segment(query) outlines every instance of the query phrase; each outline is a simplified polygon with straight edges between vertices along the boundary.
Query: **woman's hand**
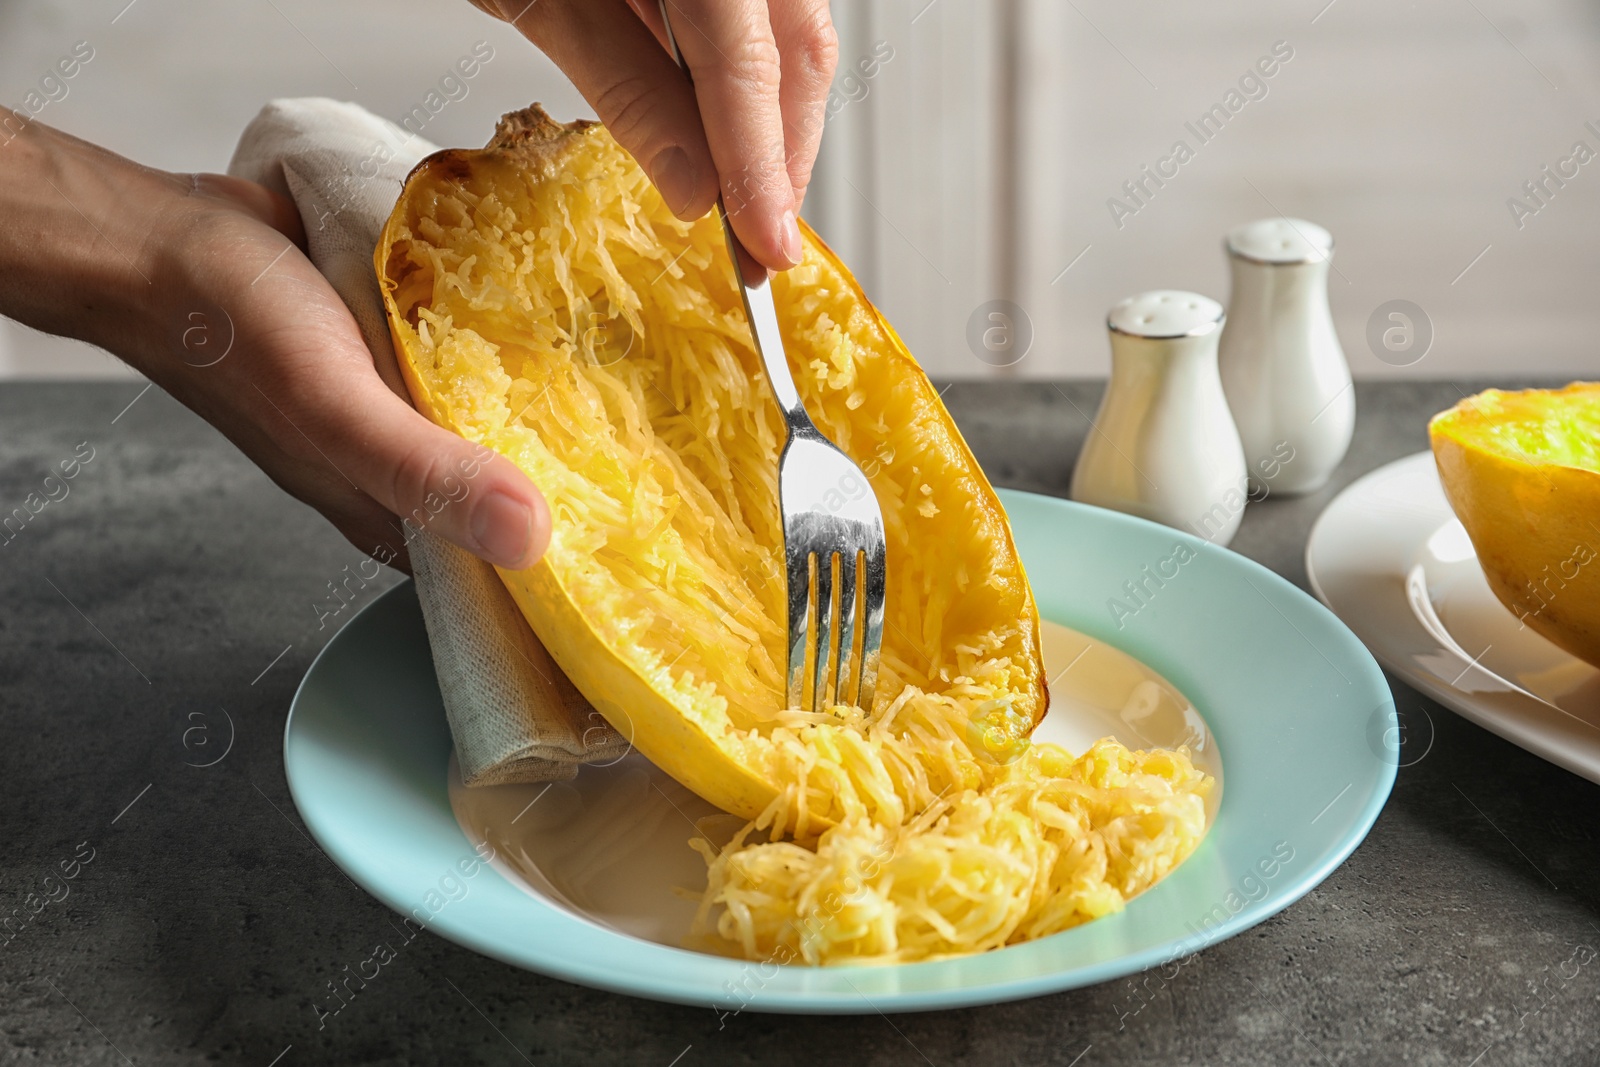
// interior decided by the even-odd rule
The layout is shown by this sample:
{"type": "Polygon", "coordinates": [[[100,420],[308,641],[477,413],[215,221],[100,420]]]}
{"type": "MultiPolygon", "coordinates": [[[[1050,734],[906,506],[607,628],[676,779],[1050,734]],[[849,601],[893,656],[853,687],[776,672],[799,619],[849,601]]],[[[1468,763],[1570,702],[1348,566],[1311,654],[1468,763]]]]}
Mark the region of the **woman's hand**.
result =
{"type": "Polygon", "coordinates": [[[667,0],[673,30],[695,80],[692,87],[668,53],[658,0],[472,0],[478,8],[512,23],[567,74],[619,143],[635,157],[680,219],[698,218],[713,206],[720,186],[735,231],[748,251],[768,267],[781,270],[799,263],[802,248],[796,222],[822,133],[825,103],[837,61],[837,41],[826,0],[667,0]]]}
{"type": "Polygon", "coordinates": [[[119,355],[227,435],[282,488],[323,513],[353,544],[379,561],[407,567],[405,517],[498,565],[519,569],[535,562],[549,541],[550,519],[545,500],[524,473],[508,460],[431,423],[384,383],[347,307],[303,253],[299,216],[292,204],[257,184],[218,175],[177,175],[154,171],[35,123],[0,149],[0,311],[37,328],[86,340],[119,355]]]}

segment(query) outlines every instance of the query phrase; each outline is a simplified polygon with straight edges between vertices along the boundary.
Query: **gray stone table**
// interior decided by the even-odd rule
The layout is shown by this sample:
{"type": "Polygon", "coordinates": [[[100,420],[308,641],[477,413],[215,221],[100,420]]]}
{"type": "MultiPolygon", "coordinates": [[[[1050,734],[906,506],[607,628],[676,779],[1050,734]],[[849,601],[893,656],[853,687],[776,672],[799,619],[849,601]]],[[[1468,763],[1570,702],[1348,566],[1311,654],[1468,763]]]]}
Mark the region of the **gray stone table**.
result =
{"type": "MultiPolygon", "coordinates": [[[[1432,731],[1427,756],[1406,767],[1370,838],[1319,888],[1272,920],[1202,953],[1171,982],[1155,981],[1142,1009],[1128,980],[1014,1004],[919,1015],[822,1018],[716,1014],[593,991],[511,968],[424,934],[322,1030],[311,1005],[329,980],[392,934],[389,911],[347,880],[307,837],[288,798],[281,761],[281,729],[297,682],[335,626],[320,629],[314,605],[356,552],[310,510],[288,499],[213,430],[154,388],[133,403],[138,385],[0,385],[0,514],[20,505],[80,444],[94,451],[75,479],[0,549],[0,929],[14,932],[0,950],[0,1062],[82,1064],[639,1064],[656,1067],[720,1064],[1435,1064],[1447,1067],[1600,1063],[1600,881],[1600,789],[1515,748],[1396,683],[1396,697],[1414,737],[1432,731]],[[44,883],[64,863],[76,878],[44,883]]],[[[1062,495],[1101,388],[1097,383],[955,384],[945,398],[996,483],[1062,495]]],[[[1426,447],[1425,420],[1477,384],[1362,385],[1355,447],[1332,485],[1313,497],[1251,505],[1234,547],[1304,586],[1303,545],[1313,519],[1340,486],[1386,461],[1426,447]]],[[[398,577],[386,576],[361,595],[363,604],[398,577]]]]}

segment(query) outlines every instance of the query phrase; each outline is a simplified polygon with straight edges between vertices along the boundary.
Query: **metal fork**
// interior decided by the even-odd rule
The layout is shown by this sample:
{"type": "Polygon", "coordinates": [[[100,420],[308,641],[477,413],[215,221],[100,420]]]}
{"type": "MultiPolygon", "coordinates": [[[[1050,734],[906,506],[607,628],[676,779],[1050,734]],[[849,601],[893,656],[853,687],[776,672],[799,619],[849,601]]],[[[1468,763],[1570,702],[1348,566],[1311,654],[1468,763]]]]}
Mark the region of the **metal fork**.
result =
{"type": "MultiPolygon", "coordinates": [[[[853,704],[871,714],[884,624],[886,543],[882,515],[875,495],[862,469],[819,431],[801,402],[788,365],[766,269],[749,257],[732,229],[724,201],[719,194],[717,207],[754,341],[786,423],[787,436],[779,458],[779,491],[785,547],[785,572],[788,614],[787,699],[789,707],[821,712],[833,704],[853,704]]],[[[678,47],[665,0],[659,2],[672,55],[692,84],[692,75],[678,47]]]]}

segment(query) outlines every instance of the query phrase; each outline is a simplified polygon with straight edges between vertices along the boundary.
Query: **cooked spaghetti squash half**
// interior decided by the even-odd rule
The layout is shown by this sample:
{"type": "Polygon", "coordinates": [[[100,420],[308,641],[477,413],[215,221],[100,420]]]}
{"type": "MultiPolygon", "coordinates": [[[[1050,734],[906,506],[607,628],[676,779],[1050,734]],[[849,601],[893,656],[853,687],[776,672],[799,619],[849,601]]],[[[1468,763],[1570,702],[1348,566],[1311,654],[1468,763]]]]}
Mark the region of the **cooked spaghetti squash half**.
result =
{"type": "Polygon", "coordinates": [[[1592,566],[1600,551],[1600,382],[1574,382],[1561,389],[1509,391],[1490,389],[1466,398],[1429,421],[1430,441],[1445,494],[1470,538],[1491,590],[1519,620],[1559,647],[1593,665],[1600,666],[1600,567],[1592,566]]]}
{"type": "Polygon", "coordinates": [[[814,962],[915,959],[992,947],[1104,914],[1175,866],[1203,835],[1205,778],[1182,753],[1132,753],[1108,741],[1080,758],[1026,739],[1047,708],[1037,611],[1001,505],[924,374],[833,253],[806,227],[804,262],[773,281],[794,380],[817,426],[857,462],[871,484],[837,489],[877,494],[888,530],[887,612],[876,706],[807,713],[785,707],[782,675],[785,604],[776,474],[783,424],[755,355],[717,217],[678,221],[631,158],[597,123],[557,124],[537,107],[506,116],[486,150],[443,150],[415,168],[380,240],[375,257],[400,365],[418,408],[434,421],[513,459],[545,493],[554,515],[551,546],[534,568],[500,573],[529,623],[580,692],[651,761],[708,801],[750,822],[721,849],[700,841],[712,869],[702,913],[708,934],[730,952],[814,962]],[[825,888],[845,877],[886,887],[877,906],[830,911],[825,888]]]}

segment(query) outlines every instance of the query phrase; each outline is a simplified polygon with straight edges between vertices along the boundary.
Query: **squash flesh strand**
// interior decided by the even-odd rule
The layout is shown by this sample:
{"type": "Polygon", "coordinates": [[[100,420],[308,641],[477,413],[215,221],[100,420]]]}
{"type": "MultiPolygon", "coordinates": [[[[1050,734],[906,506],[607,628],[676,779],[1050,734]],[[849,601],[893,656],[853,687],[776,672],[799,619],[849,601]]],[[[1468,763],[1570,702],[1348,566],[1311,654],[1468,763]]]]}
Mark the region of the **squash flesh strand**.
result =
{"type": "Polygon", "coordinates": [[[861,464],[886,513],[891,578],[877,719],[844,707],[819,717],[781,708],[783,588],[775,468],[782,428],[751,347],[714,216],[686,224],[671,216],[640,171],[602,130],[575,139],[556,172],[530,175],[496,160],[412,203],[391,253],[406,268],[398,289],[402,343],[457,431],[514,459],[547,494],[556,522],[546,562],[605,642],[736,759],[781,785],[776,799],[721,849],[697,838],[709,866],[699,922],[709,948],[757,958],[812,963],[906,961],[979,951],[1053,932],[1110,912],[1175,867],[1204,836],[1207,778],[1181,753],[1134,753],[1107,741],[1077,759],[1052,745],[1025,746],[1041,691],[1031,601],[1016,562],[993,548],[1010,542],[986,485],[965,459],[924,379],[894,361],[892,338],[858,300],[851,282],[816,247],[775,285],[798,385],[818,424],[861,464]],[[1001,748],[1022,753],[1009,762],[985,755],[974,722],[1002,725],[1001,748]]]}

